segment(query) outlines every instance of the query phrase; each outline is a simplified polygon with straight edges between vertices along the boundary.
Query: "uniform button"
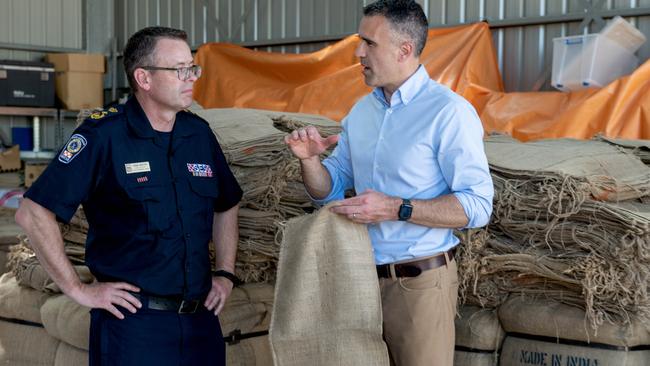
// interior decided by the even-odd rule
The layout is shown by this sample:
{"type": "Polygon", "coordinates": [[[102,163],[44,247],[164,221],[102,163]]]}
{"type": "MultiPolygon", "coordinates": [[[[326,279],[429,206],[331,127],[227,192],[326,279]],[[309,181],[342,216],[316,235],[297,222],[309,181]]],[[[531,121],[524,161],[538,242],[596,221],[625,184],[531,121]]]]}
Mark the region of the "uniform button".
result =
{"type": "Polygon", "coordinates": [[[191,234],[190,233],[186,233],[185,236],[186,238],[190,238],[191,236],[191,234]]]}

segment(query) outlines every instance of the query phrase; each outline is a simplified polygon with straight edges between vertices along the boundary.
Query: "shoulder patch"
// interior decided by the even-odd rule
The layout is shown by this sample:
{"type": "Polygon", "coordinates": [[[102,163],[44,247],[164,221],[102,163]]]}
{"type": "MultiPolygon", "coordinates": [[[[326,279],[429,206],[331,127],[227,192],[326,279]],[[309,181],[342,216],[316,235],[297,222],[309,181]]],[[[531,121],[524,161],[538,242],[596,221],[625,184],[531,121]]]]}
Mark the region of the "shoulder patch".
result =
{"type": "Polygon", "coordinates": [[[70,138],[66,145],[59,155],[58,160],[63,163],[66,164],[70,163],[84,148],[87,144],[86,138],[80,134],[73,134],[70,138]]]}

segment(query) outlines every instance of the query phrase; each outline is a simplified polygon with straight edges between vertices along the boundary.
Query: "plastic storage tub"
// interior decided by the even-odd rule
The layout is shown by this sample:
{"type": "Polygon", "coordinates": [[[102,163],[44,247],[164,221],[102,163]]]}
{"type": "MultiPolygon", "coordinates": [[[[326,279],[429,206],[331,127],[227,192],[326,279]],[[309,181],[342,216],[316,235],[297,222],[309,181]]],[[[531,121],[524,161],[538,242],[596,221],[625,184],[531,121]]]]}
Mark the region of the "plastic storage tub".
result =
{"type": "Polygon", "coordinates": [[[605,37],[600,34],[589,34],[574,36],[553,38],[553,61],[551,86],[563,91],[569,91],[592,87],[602,87],[620,77],[631,73],[638,65],[638,58],[627,48],[609,38],[605,37]]]}

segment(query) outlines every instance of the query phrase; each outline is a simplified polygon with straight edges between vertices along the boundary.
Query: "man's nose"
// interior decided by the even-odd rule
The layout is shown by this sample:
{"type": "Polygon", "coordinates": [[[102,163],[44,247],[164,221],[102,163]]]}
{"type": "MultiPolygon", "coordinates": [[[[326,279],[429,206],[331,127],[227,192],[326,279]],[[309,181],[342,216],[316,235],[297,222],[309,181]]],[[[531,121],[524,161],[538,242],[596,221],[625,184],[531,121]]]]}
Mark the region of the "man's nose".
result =
{"type": "Polygon", "coordinates": [[[359,43],[355,50],[355,56],[360,58],[365,57],[366,51],[365,47],[365,43],[363,41],[359,43]]]}

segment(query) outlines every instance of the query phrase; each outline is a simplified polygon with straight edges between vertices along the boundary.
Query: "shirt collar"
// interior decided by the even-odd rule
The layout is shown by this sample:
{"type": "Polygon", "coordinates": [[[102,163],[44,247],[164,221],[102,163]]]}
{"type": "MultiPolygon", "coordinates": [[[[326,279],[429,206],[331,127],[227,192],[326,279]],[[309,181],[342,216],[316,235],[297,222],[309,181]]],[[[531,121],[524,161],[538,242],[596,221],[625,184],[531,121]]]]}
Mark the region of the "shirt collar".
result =
{"type": "Polygon", "coordinates": [[[131,96],[126,103],[124,108],[126,113],[127,117],[128,124],[133,132],[139,137],[144,138],[154,138],[156,135],[147,117],[135,96],[131,96]]]}
{"type": "MultiPolygon", "coordinates": [[[[135,96],[131,96],[125,105],[125,110],[127,115],[128,123],[133,132],[139,137],[144,138],[157,138],[157,135],[151,124],[135,96]]],[[[191,128],[189,121],[185,121],[187,114],[179,111],[176,116],[173,131],[174,136],[188,136],[194,134],[195,130],[191,128]]]]}
{"type": "Polygon", "coordinates": [[[383,91],[381,87],[375,88],[373,91],[374,96],[383,104],[388,107],[397,105],[399,101],[406,106],[420,91],[430,79],[430,77],[424,66],[420,65],[414,74],[405,81],[392,95],[390,104],[385,100],[383,91]]]}

